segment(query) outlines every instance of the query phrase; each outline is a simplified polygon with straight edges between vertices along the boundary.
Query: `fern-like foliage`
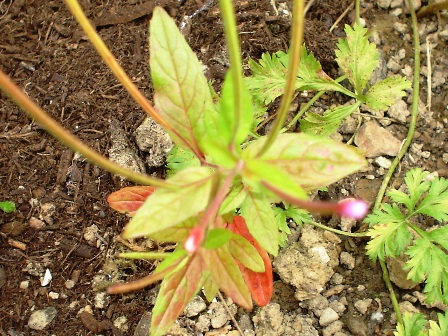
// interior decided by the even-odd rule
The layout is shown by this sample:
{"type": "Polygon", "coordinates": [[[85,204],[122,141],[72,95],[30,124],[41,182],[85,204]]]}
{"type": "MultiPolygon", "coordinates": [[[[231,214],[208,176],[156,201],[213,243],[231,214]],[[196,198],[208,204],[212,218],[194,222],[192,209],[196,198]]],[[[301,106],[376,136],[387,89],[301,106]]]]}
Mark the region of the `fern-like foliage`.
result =
{"type": "Polygon", "coordinates": [[[398,190],[392,190],[387,193],[394,205],[384,204],[364,220],[372,226],[368,232],[371,240],[367,245],[367,253],[371,259],[375,260],[378,258],[383,260],[387,257],[397,257],[404,252],[409,258],[404,268],[409,271],[408,278],[417,283],[425,281],[424,291],[427,295],[427,302],[439,301],[448,304],[448,226],[443,226],[428,232],[415,225],[413,221],[416,215],[425,215],[430,216],[442,222],[448,220],[448,180],[436,177],[431,181],[425,179],[429,173],[418,168],[408,172],[405,177],[405,182],[408,189],[406,193],[398,190]]]}
{"type": "Polygon", "coordinates": [[[284,203],[284,208],[276,207],[273,208],[277,225],[279,229],[279,246],[284,247],[286,243],[288,236],[291,232],[287,224],[289,218],[290,219],[294,220],[295,223],[300,226],[311,223],[313,219],[311,215],[308,211],[286,203],[284,203]]]}
{"type": "Polygon", "coordinates": [[[408,312],[406,312],[403,317],[403,324],[399,323],[397,327],[397,331],[394,332],[394,336],[444,336],[448,335],[448,313],[442,314],[437,314],[438,318],[438,323],[432,320],[429,321],[429,329],[425,328],[427,321],[422,314],[414,314],[412,315],[408,312]]]}

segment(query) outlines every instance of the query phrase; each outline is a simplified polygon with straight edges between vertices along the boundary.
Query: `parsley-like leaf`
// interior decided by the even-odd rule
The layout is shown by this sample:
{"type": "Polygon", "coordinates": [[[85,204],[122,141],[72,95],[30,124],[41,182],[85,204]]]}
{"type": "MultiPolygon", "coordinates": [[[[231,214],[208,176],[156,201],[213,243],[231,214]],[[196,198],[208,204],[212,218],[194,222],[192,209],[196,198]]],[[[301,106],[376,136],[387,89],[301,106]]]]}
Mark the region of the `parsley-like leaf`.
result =
{"type": "Polygon", "coordinates": [[[417,313],[411,315],[408,311],[403,316],[403,324],[399,323],[397,326],[397,331],[394,332],[394,336],[427,336],[427,332],[425,332],[425,328],[426,320],[422,314],[417,313]]]}
{"type": "Polygon", "coordinates": [[[365,96],[365,103],[371,108],[377,111],[384,111],[388,109],[395,101],[407,93],[403,92],[411,87],[411,82],[404,77],[396,76],[391,76],[373,85],[368,91],[365,96]]]}
{"type": "Polygon", "coordinates": [[[386,257],[397,257],[402,253],[409,244],[411,240],[411,236],[404,217],[397,205],[383,204],[381,210],[376,210],[365,219],[366,222],[374,226],[368,231],[368,235],[372,238],[367,245],[367,253],[370,258],[375,261],[378,258],[382,260],[386,257]]]}
{"type": "Polygon", "coordinates": [[[375,45],[368,41],[367,29],[356,24],[353,28],[348,25],[345,26],[345,30],[347,37],[346,39],[340,39],[337,45],[336,56],[337,56],[336,60],[339,66],[344,72],[355,89],[356,95],[362,95],[365,88],[374,70],[378,63],[378,58],[379,54],[375,45]]]}

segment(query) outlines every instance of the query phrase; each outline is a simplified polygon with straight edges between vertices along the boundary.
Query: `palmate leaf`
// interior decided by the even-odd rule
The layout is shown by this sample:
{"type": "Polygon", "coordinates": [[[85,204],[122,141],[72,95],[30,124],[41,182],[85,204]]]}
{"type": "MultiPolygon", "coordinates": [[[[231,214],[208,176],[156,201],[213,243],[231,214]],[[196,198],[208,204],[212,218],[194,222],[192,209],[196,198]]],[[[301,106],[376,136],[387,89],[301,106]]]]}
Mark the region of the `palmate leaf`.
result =
{"type": "Polygon", "coordinates": [[[203,272],[204,266],[201,257],[195,254],[188,261],[184,266],[165,278],[162,282],[156,302],[152,312],[152,318],[150,336],[163,336],[177,318],[183,311],[186,306],[203,285],[205,279],[203,272]]]}
{"type": "Polygon", "coordinates": [[[146,201],[140,208],[130,222],[125,228],[122,236],[127,239],[147,235],[158,232],[178,224],[202,211],[207,207],[214,183],[213,179],[214,173],[210,168],[202,167],[186,168],[168,180],[173,183],[179,185],[179,188],[173,189],[157,189],[146,201]]]}
{"type": "Polygon", "coordinates": [[[411,82],[404,77],[398,76],[391,76],[375,84],[369,89],[364,98],[365,103],[371,108],[377,111],[384,111],[388,109],[397,99],[406,95],[405,91],[411,87],[411,82]]]}
{"type": "MultiPolygon", "coordinates": [[[[271,54],[264,53],[258,63],[249,59],[249,66],[252,72],[252,76],[245,78],[246,85],[253,94],[267,105],[283,94],[286,81],[286,74],[289,61],[289,55],[282,51],[271,54]]],[[[300,63],[295,86],[296,90],[330,90],[339,91],[351,95],[349,91],[329,77],[322,69],[321,64],[314,58],[313,54],[307,52],[304,45],[302,48],[300,63]]]]}
{"type": "Polygon", "coordinates": [[[429,173],[419,168],[415,168],[407,172],[404,179],[406,184],[408,188],[409,195],[401,191],[395,190],[391,190],[386,194],[391,197],[393,201],[405,205],[407,209],[409,214],[413,213],[417,203],[420,199],[423,194],[428,190],[430,186],[430,182],[424,180],[429,173]]]}
{"type": "Polygon", "coordinates": [[[362,95],[365,88],[374,70],[378,63],[378,58],[379,54],[376,48],[375,44],[368,42],[368,28],[363,28],[359,25],[355,24],[352,29],[349,25],[345,25],[346,39],[340,39],[337,45],[336,56],[337,56],[336,60],[339,66],[343,71],[355,89],[356,95],[362,95]]]}
{"type": "Polygon", "coordinates": [[[448,302],[448,256],[437,246],[425,237],[415,239],[414,245],[407,250],[406,253],[410,258],[406,264],[404,269],[409,270],[408,278],[417,283],[418,283],[425,279],[426,284],[424,290],[427,296],[427,302],[431,303],[437,301],[447,304],[448,302]]]}
{"type": "Polygon", "coordinates": [[[425,329],[426,320],[422,314],[417,313],[412,315],[407,311],[403,316],[403,324],[399,323],[397,326],[397,331],[394,332],[394,336],[427,336],[428,334],[425,329]]]}
{"type": "Polygon", "coordinates": [[[434,321],[429,321],[430,327],[429,331],[428,336],[443,336],[448,335],[448,312],[444,312],[446,313],[444,315],[439,313],[437,314],[438,318],[438,324],[434,321]]]}
{"type": "Polygon", "coordinates": [[[288,236],[291,232],[290,229],[287,224],[287,219],[285,210],[278,207],[274,207],[273,209],[275,216],[276,223],[279,230],[279,246],[283,248],[286,244],[288,236]]]}
{"type": "Polygon", "coordinates": [[[306,113],[305,118],[300,120],[300,130],[306,133],[324,136],[328,136],[336,132],[340,125],[343,120],[358,109],[358,105],[354,104],[354,105],[343,106],[339,106],[335,108],[325,111],[323,115],[315,113],[306,113]]]}
{"type": "Polygon", "coordinates": [[[373,213],[366,217],[365,222],[372,225],[367,234],[371,239],[367,245],[367,254],[374,262],[378,258],[382,260],[386,257],[397,257],[403,252],[410,243],[412,237],[407,226],[406,221],[397,205],[383,204],[381,210],[375,210],[373,213]]]}
{"type": "MultiPolygon", "coordinates": [[[[307,190],[312,189],[316,189],[327,186],[356,171],[365,165],[365,159],[359,150],[354,147],[346,145],[331,139],[300,133],[285,133],[279,135],[272,146],[260,157],[261,160],[284,171],[296,184],[307,190]]],[[[261,137],[247,146],[243,151],[242,155],[243,159],[256,157],[266,141],[266,137],[261,137]]]]}
{"type": "Polygon", "coordinates": [[[448,181],[447,179],[435,177],[430,183],[430,187],[427,193],[416,207],[414,212],[417,213],[427,215],[432,217],[440,221],[448,221],[448,181]]]}
{"type": "Polygon", "coordinates": [[[217,134],[209,134],[216,130],[216,112],[213,107],[212,98],[201,64],[194,53],[188,45],[175,23],[161,7],[155,7],[150,26],[150,63],[152,83],[155,91],[154,98],[155,106],[163,118],[172,126],[174,131],[181,136],[182,140],[173,132],[169,132],[172,139],[181,147],[189,147],[197,150],[199,145],[208,137],[215,138],[217,134]]]}

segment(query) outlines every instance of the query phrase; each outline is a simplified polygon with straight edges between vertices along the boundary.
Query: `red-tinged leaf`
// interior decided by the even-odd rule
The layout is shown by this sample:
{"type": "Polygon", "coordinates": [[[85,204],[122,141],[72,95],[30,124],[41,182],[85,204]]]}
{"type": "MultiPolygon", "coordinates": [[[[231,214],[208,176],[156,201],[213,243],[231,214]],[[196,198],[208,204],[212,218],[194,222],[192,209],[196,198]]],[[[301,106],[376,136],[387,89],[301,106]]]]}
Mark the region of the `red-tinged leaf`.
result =
{"type": "Polygon", "coordinates": [[[163,336],[183,311],[186,306],[203,285],[204,281],[204,272],[202,259],[198,254],[194,254],[188,261],[186,265],[170,275],[163,280],[152,314],[151,331],[150,336],[163,336]]]}
{"type": "Polygon", "coordinates": [[[238,261],[237,261],[245,281],[251,293],[253,299],[258,306],[265,306],[270,302],[273,292],[273,274],[271,261],[268,254],[257,242],[252,236],[249,231],[243,217],[234,215],[233,222],[229,224],[229,229],[233,232],[242,236],[252,243],[260,255],[263,260],[265,271],[262,273],[255,272],[247,268],[238,261]]]}
{"type": "Polygon", "coordinates": [[[213,250],[201,249],[200,252],[202,258],[208,269],[211,273],[214,280],[219,286],[220,289],[237,304],[246,309],[251,310],[253,307],[250,292],[244,280],[241,272],[236,262],[230,253],[227,245],[225,245],[213,250]]]}
{"type": "Polygon", "coordinates": [[[134,186],[132,187],[127,187],[119,190],[109,195],[107,201],[110,207],[122,213],[126,213],[132,216],[141,206],[145,201],[157,188],[150,186],[134,186]]]}

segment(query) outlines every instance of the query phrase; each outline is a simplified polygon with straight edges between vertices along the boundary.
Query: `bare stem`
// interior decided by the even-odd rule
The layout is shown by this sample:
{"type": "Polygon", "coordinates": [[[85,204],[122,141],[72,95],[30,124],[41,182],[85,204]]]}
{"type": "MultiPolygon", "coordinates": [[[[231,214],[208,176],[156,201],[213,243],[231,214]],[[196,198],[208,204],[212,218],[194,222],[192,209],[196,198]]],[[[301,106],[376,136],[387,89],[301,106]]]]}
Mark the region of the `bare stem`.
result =
{"type": "Polygon", "coordinates": [[[277,114],[273,127],[266,140],[262,149],[258,154],[259,157],[268,150],[277,137],[285,121],[289,107],[290,106],[295,88],[295,84],[300,62],[302,43],[303,42],[304,12],[304,0],[294,0],[293,5],[293,12],[291,30],[292,35],[289,56],[288,71],[286,77],[286,84],[277,114]]]}
{"type": "Polygon", "coordinates": [[[102,168],[114,174],[121,175],[134,182],[140,184],[166,188],[172,188],[176,187],[174,184],[126,169],[116,164],[87,146],[78,138],[63,127],[43,110],[33,101],[0,69],[0,86],[6,93],[13,100],[27,113],[33,118],[45,127],[47,131],[68,147],[81,154],[90,161],[102,168]]]}

